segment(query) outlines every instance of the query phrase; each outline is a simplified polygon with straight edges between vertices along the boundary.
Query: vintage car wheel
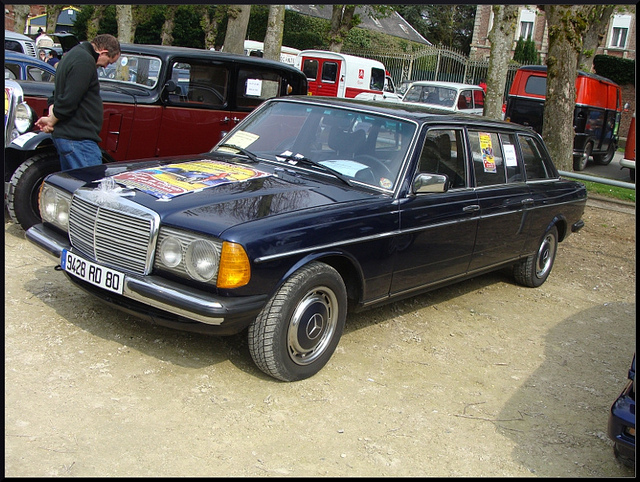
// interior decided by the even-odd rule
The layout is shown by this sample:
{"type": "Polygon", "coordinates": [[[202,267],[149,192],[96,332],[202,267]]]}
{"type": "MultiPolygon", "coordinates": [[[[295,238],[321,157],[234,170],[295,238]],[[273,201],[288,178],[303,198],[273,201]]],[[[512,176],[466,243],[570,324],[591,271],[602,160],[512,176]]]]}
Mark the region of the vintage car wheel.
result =
{"type": "Polygon", "coordinates": [[[574,171],[581,171],[585,169],[587,165],[588,161],[591,156],[592,148],[592,143],[588,142],[585,146],[583,153],[579,156],[575,156],[573,161],[573,165],[574,171]]]}
{"type": "Polygon", "coordinates": [[[20,225],[25,231],[32,226],[41,222],[38,197],[41,184],[46,176],[60,170],[59,158],[55,150],[33,156],[25,161],[16,169],[11,178],[7,195],[7,206],[10,216],[14,222],[20,225]]]}
{"type": "Polygon", "coordinates": [[[554,225],[543,237],[536,252],[524,259],[514,266],[514,276],[517,282],[525,286],[533,287],[537,287],[543,284],[549,275],[553,266],[557,250],[558,240],[558,233],[557,229],[554,225]]]}
{"type": "Polygon", "coordinates": [[[270,300],[249,328],[248,337],[250,353],[257,366],[267,374],[284,381],[293,381],[307,378],[318,372],[330,359],[341,337],[346,319],[347,301],[346,289],[343,280],[337,271],[324,263],[314,262],[296,271],[281,287],[270,300]]]}
{"type": "Polygon", "coordinates": [[[616,146],[611,142],[605,154],[594,154],[593,157],[594,162],[599,165],[606,165],[610,164],[613,159],[615,154],[616,146]]]}

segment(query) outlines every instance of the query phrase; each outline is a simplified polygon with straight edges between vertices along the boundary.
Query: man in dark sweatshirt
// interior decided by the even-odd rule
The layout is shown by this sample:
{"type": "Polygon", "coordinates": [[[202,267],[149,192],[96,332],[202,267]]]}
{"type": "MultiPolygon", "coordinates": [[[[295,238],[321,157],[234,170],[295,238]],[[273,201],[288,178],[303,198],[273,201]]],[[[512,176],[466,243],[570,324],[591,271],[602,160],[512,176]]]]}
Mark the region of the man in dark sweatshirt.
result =
{"type": "Polygon", "coordinates": [[[120,55],[120,44],[114,36],[107,34],[102,34],[95,37],[93,41],[79,44],[64,55],[57,66],[54,93],[48,100],[49,110],[48,115],[40,118],[35,124],[43,131],[51,133],[53,142],[58,152],[62,170],[101,164],[102,156],[98,144],[101,140],[99,136],[103,121],[103,108],[97,71],[97,67],[105,67],[117,61],[120,55]]]}

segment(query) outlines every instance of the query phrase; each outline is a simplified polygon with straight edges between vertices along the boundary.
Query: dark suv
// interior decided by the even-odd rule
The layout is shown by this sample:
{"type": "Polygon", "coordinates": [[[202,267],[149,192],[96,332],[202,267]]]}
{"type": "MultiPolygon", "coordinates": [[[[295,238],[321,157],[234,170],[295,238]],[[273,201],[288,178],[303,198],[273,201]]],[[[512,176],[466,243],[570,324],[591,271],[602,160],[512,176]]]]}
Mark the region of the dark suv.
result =
{"type": "MultiPolygon", "coordinates": [[[[121,57],[115,65],[98,70],[104,107],[104,120],[101,133],[103,162],[120,161],[205,152],[218,142],[224,134],[266,99],[293,94],[307,94],[307,79],[300,70],[280,62],[207,50],[177,47],[123,44],[121,57]]],[[[5,200],[12,219],[26,229],[40,221],[38,194],[41,183],[47,175],[60,169],[57,154],[49,134],[31,131],[15,139],[5,149],[5,200]]],[[[47,99],[52,93],[54,85],[37,82],[21,82],[25,100],[33,110],[33,120],[47,113],[47,99]]]]}

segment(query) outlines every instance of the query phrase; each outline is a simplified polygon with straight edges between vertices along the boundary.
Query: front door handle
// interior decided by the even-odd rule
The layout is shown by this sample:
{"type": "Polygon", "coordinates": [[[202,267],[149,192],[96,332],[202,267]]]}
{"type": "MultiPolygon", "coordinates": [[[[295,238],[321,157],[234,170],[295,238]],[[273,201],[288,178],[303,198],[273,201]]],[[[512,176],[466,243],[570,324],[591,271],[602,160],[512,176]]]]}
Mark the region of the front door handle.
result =
{"type": "Polygon", "coordinates": [[[473,212],[481,210],[479,205],[470,205],[463,208],[463,212],[473,212]]]}

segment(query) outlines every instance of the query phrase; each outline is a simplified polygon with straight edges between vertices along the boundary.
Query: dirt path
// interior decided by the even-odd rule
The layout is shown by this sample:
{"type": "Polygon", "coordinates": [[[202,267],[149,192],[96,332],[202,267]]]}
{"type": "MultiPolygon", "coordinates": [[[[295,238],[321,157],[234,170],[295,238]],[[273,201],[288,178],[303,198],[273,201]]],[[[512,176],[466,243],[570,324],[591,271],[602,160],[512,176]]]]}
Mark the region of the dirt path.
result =
{"type": "Polygon", "coordinates": [[[5,220],[5,476],[506,476],[633,477],[633,472],[615,461],[606,431],[609,407],[623,387],[634,350],[636,333],[635,210],[604,207],[590,202],[584,217],[587,226],[560,245],[556,264],[548,281],[538,290],[520,287],[501,271],[348,318],[346,332],[329,364],[314,378],[295,383],[279,383],[255,369],[243,337],[213,338],[158,328],[114,311],[75,288],[54,268],[55,262],[27,242],[21,229],[5,220]]]}

